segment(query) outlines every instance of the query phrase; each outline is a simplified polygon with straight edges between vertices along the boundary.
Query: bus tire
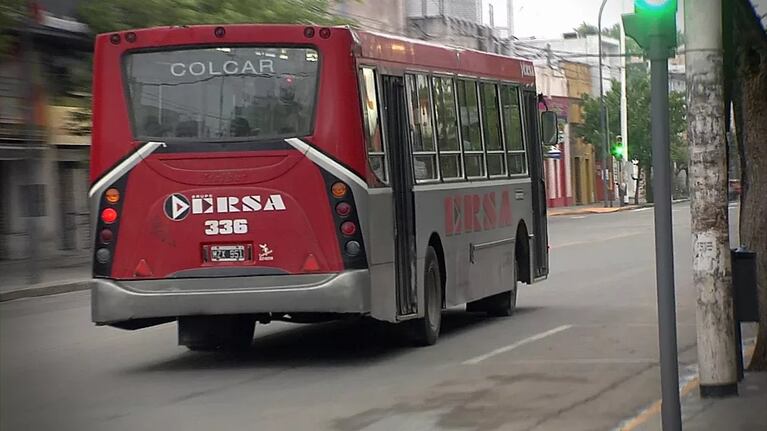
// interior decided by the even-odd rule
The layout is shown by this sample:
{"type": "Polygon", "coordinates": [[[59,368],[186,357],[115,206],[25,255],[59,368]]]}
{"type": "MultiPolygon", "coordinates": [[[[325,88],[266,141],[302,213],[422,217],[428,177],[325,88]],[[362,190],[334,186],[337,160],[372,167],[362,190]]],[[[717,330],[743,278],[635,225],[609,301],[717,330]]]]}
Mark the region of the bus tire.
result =
{"type": "Polygon", "coordinates": [[[429,246],[426,252],[424,276],[424,316],[404,323],[407,327],[407,332],[410,339],[416,346],[427,346],[435,344],[438,338],[441,327],[443,297],[442,292],[442,282],[440,272],[439,261],[436,252],[433,247],[429,246]]]}
{"type": "Polygon", "coordinates": [[[230,316],[203,316],[183,317],[178,319],[178,328],[179,344],[185,346],[192,351],[214,351],[218,350],[231,351],[243,351],[248,349],[252,344],[255,325],[255,318],[245,315],[232,315],[230,316]]]}

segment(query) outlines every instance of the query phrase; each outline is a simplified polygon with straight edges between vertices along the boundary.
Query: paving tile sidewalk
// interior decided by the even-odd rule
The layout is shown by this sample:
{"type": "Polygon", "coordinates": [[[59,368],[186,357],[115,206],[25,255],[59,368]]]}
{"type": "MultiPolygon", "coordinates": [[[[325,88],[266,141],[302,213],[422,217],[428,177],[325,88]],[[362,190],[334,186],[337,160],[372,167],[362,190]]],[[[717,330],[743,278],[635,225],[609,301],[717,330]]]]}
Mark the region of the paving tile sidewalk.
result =
{"type": "MultiPolygon", "coordinates": [[[[735,397],[716,399],[701,399],[697,390],[692,391],[682,399],[682,412],[683,430],[688,431],[754,431],[767,430],[767,372],[753,373],[747,372],[744,379],[739,385],[739,396],[735,397]]],[[[644,431],[661,431],[660,417],[658,416],[637,429],[644,431]]]]}
{"type": "MultiPolygon", "coordinates": [[[[631,210],[648,207],[652,207],[653,203],[632,204],[621,206],[614,202],[612,207],[604,207],[602,201],[594,204],[565,207],[556,207],[547,209],[547,216],[554,216],[576,215],[589,214],[611,213],[631,210]]],[[[686,198],[681,199],[672,200],[672,204],[675,204],[690,201],[686,198]]]]}
{"type": "Polygon", "coordinates": [[[642,207],[644,205],[624,205],[623,207],[617,206],[604,208],[603,203],[597,203],[599,204],[583,205],[579,206],[563,207],[548,208],[547,212],[549,216],[579,215],[584,214],[589,214],[610,213],[634,209],[642,207]]]}
{"type": "Polygon", "coordinates": [[[29,285],[28,262],[23,260],[0,262],[0,302],[26,297],[41,296],[87,289],[87,281],[91,276],[90,257],[83,255],[74,255],[43,259],[39,263],[39,282],[29,285]]]}

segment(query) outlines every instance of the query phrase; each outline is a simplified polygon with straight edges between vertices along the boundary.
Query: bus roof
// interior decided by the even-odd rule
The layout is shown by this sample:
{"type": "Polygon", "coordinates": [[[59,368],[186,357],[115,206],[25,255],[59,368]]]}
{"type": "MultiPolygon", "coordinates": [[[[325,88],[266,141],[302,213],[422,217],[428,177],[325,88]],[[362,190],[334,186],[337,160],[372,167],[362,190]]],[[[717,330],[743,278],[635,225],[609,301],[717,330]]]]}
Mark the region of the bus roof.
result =
{"type": "Polygon", "coordinates": [[[533,61],[465,48],[443,45],[427,41],[412,39],[400,36],[368,31],[350,30],[361,47],[360,57],[372,60],[410,65],[412,69],[443,70],[459,74],[476,75],[481,77],[507,79],[526,84],[533,84],[535,80],[533,61]]]}
{"type": "Polygon", "coordinates": [[[352,29],[346,26],[329,27],[333,31],[327,40],[320,37],[320,27],[300,24],[229,24],[222,25],[167,26],[132,30],[100,35],[97,42],[107,45],[109,37],[121,33],[123,39],[128,32],[138,34],[136,42],[122,48],[146,48],[157,46],[229,43],[306,43],[310,41],[322,45],[337,43],[349,43],[350,38],[356,46],[354,51],[359,58],[376,63],[392,63],[410,70],[437,71],[488,78],[509,80],[530,85],[534,84],[535,78],[533,63],[528,60],[479,51],[471,49],[442,45],[436,43],[376,32],[352,29]],[[214,36],[214,30],[222,26],[226,31],[224,36],[214,36]],[[346,33],[346,37],[334,38],[332,33],[346,33]],[[313,28],[312,36],[308,37],[305,32],[306,28],[313,28]]]}

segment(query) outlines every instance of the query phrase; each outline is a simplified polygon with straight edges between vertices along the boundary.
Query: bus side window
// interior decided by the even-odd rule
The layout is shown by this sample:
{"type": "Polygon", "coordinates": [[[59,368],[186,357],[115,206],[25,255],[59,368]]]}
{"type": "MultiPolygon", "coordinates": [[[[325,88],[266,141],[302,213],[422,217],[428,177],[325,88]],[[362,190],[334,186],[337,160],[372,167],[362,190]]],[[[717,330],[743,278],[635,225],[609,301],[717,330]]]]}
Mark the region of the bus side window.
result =
{"type": "Polygon", "coordinates": [[[437,157],[434,139],[429,83],[427,77],[423,75],[406,75],[406,81],[408,101],[408,115],[414,166],[415,180],[420,181],[433,180],[438,178],[437,167],[437,157]]]}
{"type": "Polygon", "coordinates": [[[479,105],[477,91],[477,84],[475,81],[463,80],[458,80],[457,83],[461,130],[461,137],[463,141],[465,170],[468,178],[476,178],[485,176],[485,167],[484,152],[481,133],[481,128],[479,116],[479,105]]]}
{"type": "Polygon", "coordinates": [[[506,140],[507,160],[510,175],[522,175],[527,174],[527,159],[523,134],[521,110],[520,109],[520,97],[519,88],[505,85],[501,89],[501,100],[503,112],[504,128],[506,140]]]}
{"type": "Polygon", "coordinates": [[[455,97],[452,78],[433,77],[433,101],[435,117],[436,132],[440,163],[440,170],[443,179],[463,178],[461,158],[461,148],[458,136],[458,128],[455,97]]]}
{"type": "Polygon", "coordinates": [[[366,67],[361,68],[360,88],[363,119],[367,146],[368,162],[371,170],[380,182],[387,183],[387,173],[385,155],[385,150],[383,144],[379,113],[379,105],[377,93],[376,76],[374,69],[366,67]]]}
{"type": "Polygon", "coordinates": [[[489,176],[506,176],[506,168],[503,136],[501,127],[498,88],[496,84],[482,82],[480,86],[482,114],[482,122],[485,140],[485,145],[487,153],[487,167],[489,176]]]}

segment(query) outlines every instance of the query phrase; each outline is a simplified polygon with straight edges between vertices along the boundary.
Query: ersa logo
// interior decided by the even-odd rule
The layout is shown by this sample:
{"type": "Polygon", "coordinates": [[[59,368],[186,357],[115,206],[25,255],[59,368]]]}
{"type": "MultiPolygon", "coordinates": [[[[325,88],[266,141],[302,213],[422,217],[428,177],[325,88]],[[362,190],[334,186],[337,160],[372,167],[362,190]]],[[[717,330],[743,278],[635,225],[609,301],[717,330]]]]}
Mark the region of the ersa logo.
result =
{"type": "Polygon", "coordinates": [[[167,197],[164,204],[164,213],[170,220],[177,221],[185,220],[190,214],[224,214],[269,211],[285,211],[286,207],[282,195],[278,194],[263,195],[250,195],[241,197],[229,196],[214,196],[210,194],[198,195],[193,195],[191,201],[184,195],[175,192],[167,197]]]}
{"type": "Polygon", "coordinates": [[[534,77],[535,75],[535,70],[533,65],[525,63],[521,64],[521,72],[522,76],[534,77]]]}

